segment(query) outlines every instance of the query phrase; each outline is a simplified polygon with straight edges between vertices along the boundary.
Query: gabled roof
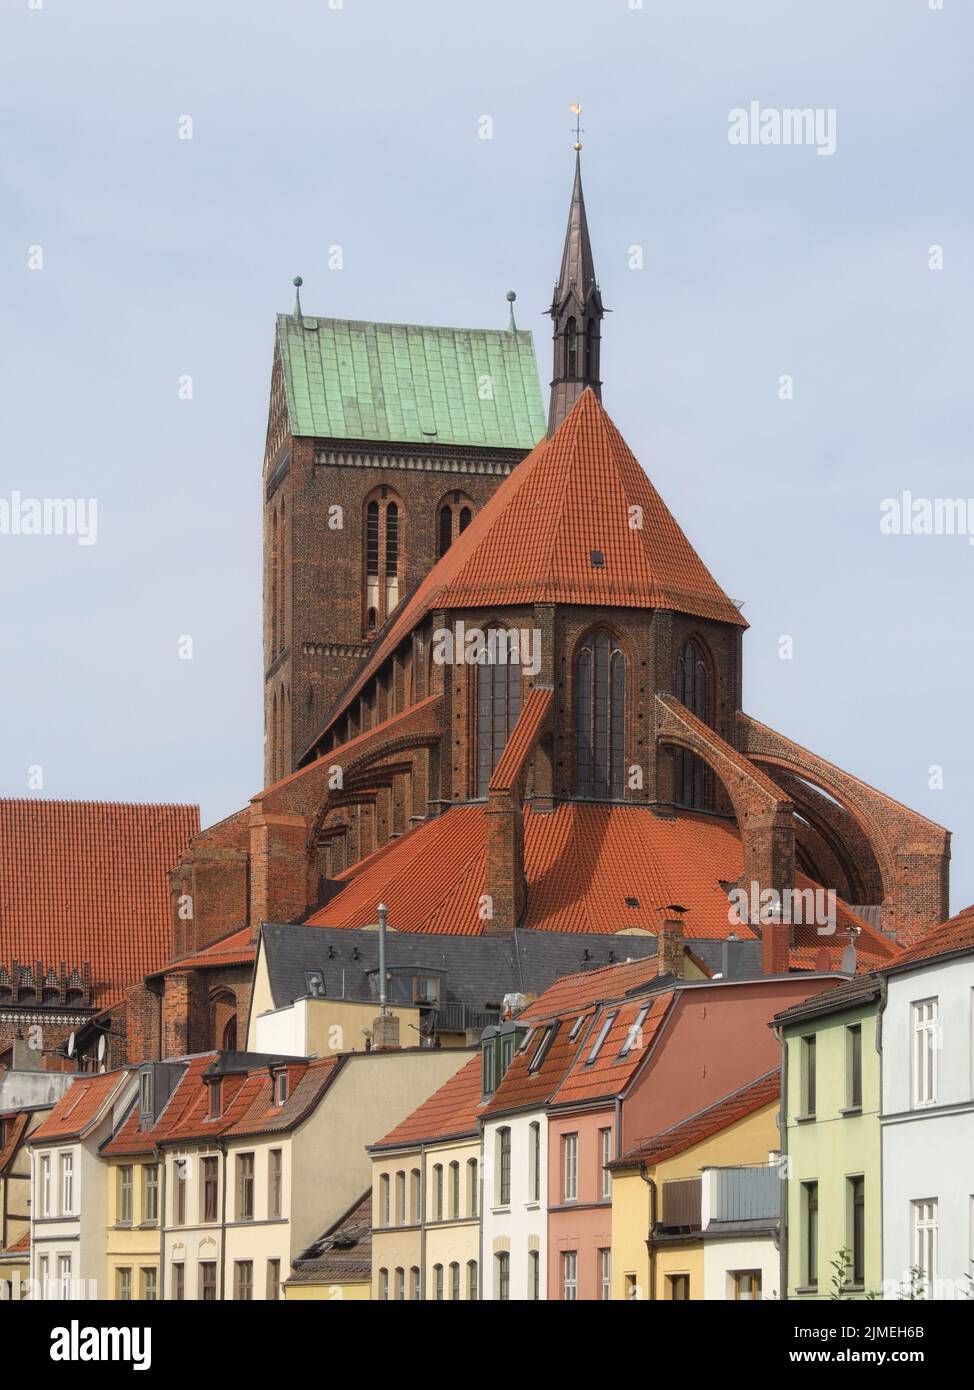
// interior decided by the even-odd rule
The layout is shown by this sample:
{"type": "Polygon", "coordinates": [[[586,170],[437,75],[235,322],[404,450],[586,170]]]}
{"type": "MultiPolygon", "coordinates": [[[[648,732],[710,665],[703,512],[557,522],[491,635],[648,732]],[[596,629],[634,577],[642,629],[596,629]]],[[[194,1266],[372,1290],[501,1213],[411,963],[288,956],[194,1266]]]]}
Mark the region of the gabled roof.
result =
{"type": "Polygon", "coordinates": [[[777,1014],[771,1022],[775,1025],[781,1024],[786,1025],[867,1004],[879,998],[882,988],[882,973],[877,971],[859,975],[836,984],[836,986],[804,1000],[777,1014]]]}
{"type": "Polygon", "coordinates": [[[121,1097],[134,1072],[128,1069],[80,1077],[65,1093],[42,1123],[29,1137],[30,1145],[85,1137],[121,1097]]]}
{"type": "Polygon", "coordinates": [[[114,1135],[101,1148],[106,1156],[151,1152],[155,1147],[215,1138],[285,1132],[297,1126],[320,1101],[344,1060],[343,1056],[285,1062],[288,1078],[288,1095],[283,1105],[275,1105],[270,1067],[280,1059],[248,1057],[238,1068],[227,1069],[224,1065],[227,1055],[212,1051],[185,1059],[185,1070],[153,1127],[141,1130],[139,1107],[134,1105],[114,1135]],[[209,1118],[210,1090],[207,1078],[217,1075],[222,1076],[222,1109],[218,1118],[209,1118]]]}
{"type": "Polygon", "coordinates": [[[0,1258],[5,1257],[14,1257],[28,1253],[30,1249],[30,1228],[28,1227],[22,1234],[7,1247],[0,1252],[0,1258]]]}
{"type": "Polygon", "coordinates": [[[292,434],[303,437],[518,449],[530,449],[546,430],[532,335],[526,331],[450,328],[278,315],[277,338],[292,434]],[[482,388],[485,378],[492,384],[489,393],[482,388]]]}
{"type": "Polygon", "coordinates": [[[599,607],[667,609],[747,627],[738,609],[713,579],[591,389],[584,392],[551,438],[542,440],[508,477],[416,589],[343,696],[341,708],[346,708],[403,640],[432,611],[548,602],[599,607]]]}
{"type": "Polygon", "coordinates": [[[286,1281],[288,1285],[369,1281],[371,1275],[371,1253],[372,1193],[370,1189],[292,1264],[292,1272],[286,1281]]]}
{"type": "Polygon", "coordinates": [[[383,1138],[369,1148],[371,1152],[410,1145],[425,1144],[476,1135],[481,1104],[481,1063],[479,1052],[441,1087],[383,1138]]]}
{"type": "Polygon", "coordinates": [[[589,1035],[551,1101],[556,1106],[610,1099],[623,1093],[644,1061],[663,1024],[675,996],[672,989],[649,996],[621,1003],[602,1005],[592,1023],[589,1035]]]}
{"type": "Polygon", "coordinates": [[[893,973],[912,965],[933,963],[940,958],[974,951],[974,904],[967,907],[944,923],[933,928],[915,945],[897,954],[889,964],[888,972],[893,973]]]}
{"type": "Polygon", "coordinates": [[[200,826],[197,806],[2,799],[0,811],[0,966],[14,959],[32,967],[38,959],[46,969],[64,960],[69,971],[89,962],[94,1003],[100,1009],[122,997],[127,987],[169,960],[172,943],[168,873],[200,826]]]}
{"type": "Polygon", "coordinates": [[[654,1137],[642,1141],[631,1148],[626,1154],[608,1165],[613,1168],[624,1168],[636,1162],[655,1164],[683,1153],[769,1105],[780,1101],[780,1072],[776,1067],[693,1115],[681,1121],[654,1137]]]}
{"type": "Polygon", "coordinates": [[[517,1052],[483,1112],[486,1119],[517,1110],[541,1107],[549,1103],[573,1062],[588,1033],[594,1011],[589,1008],[558,1019],[536,1024],[526,1047],[517,1052]]]}

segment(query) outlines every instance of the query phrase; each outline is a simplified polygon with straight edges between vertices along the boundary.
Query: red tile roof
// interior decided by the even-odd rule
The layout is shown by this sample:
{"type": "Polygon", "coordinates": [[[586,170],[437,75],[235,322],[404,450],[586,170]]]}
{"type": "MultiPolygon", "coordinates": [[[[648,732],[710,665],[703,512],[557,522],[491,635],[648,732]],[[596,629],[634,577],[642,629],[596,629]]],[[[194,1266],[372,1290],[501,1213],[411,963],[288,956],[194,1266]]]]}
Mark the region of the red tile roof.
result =
{"type": "MultiPolygon", "coordinates": [[[[742,846],[735,826],[709,816],[686,813],[660,819],[646,807],[565,802],[548,814],[525,813],[524,824],[528,903],[524,926],[529,929],[611,933],[637,927],[656,934],[664,905],[678,902],[687,906],[686,932],[689,937],[723,939],[731,932],[754,939],[758,933],[731,922],[725,884],[737,881],[743,870],[742,846]]],[[[347,886],[307,920],[314,926],[359,927],[374,922],[376,902],[385,901],[390,907],[390,924],[402,931],[481,934],[486,926],[480,911],[485,882],[485,803],[457,805],[385,846],[381,851],[337,876],[347,886]]],[[[812,969],[823,946],[828,949],[831,968],[837,968],[852,923],[862,930],[857,945],[862,965],[879,963],[893,953],[891,942],[839,903],[837,936],[818,938],[814,928],[796,930],[802,968],[812,969]]],[[[811,879],[795,875],[798,887],[812,887],[811,879]]]]}
{"type": "Polygon", "coordinates": [[[944,923],[933,928],[918,942],[911,947],[897,954],[888,964],[893,968],[909,964],[928,961],[942,955],[974,949],[974,904],[967,907],[944,923]]]}
{"type": "Polygon", "coordinates": [[[83,1137],[121,1097],[132,1074],[128,1069],[93,1075],[85,1075],[76,1080],[56,1104],[43,1122],[30,1136],[30,1144],[83,1137]]]}
{"type": "Polygon", "coordinates": [[[409,632],[432,610],[546,602],[669,609],[747,627],[737,608],[712,578],[593,392],[586,389],[551,439],[542,440],[508,477],[416,590],[342,699],[345,708],[409,632]],[[601,552],[603,564],[593,565],[592,552],[601,552]]]}
{"type": "Polygon", "coordinates": [[[614,1161],[610,1167],[625,1167],[637,1161],[655,1164],[680,1154],[771,1104],[778,1104],[780,1100],[780,1073],[776,1068],[729,1094],[697,1113],[681,1121],[655,1137],[644,1140],[634,1146],[621,1158],[614,1161]]]}
{"type": "Polygon", "coordinates": [[[576,972],[557,981],[527,1006],[520,1016],[524,1021],[534,1022],[558,1016],[577,1015],[598,1003],[622,999],[629,991],[651,984],[658,976],[658,956],[645,959],[619,962],[596,970],[576,972]]]}
{"type": "Polygon", "coordinates": [[[602,1005],[593,1022],[588,1037],[576,1056],[572,1066],[553,1098],[553,1105],[567,1105],[615,1097],[625,1090],[642,1064],[666,1017],[674,997],[672,990],[624,1003],[602,1005]],[[594,1046],[607,1023],[609,1028],[596,1052],[594,1046]]]}
{"type": "Polygon", "coordinates": [[[192,968],[216,968],[234,965],[251,964],[255,958],[255,947],[251,944],[249,927],[235,932],[201,951],[174,962],[158,973],[169,974],[192,968]]]}
{"type": "Polygon", "coordinates": [[[126,987],[166,962],[172,950],[168,873],[199,828],[199,808],[192,806],[4,799],[0,801],[0,950],[5,964],[15,958],[24,965],[57,966],[62,959],[70,969],[89,962],[95,1003],[100,1008],[122,996],[126,987]]]}
{"type": "Polygon", "coordinates": [[[476,1134],[482,1098],[481,1062],[479,1052],[443,1085],[372,1148],[377,1149],[432,1142],[476,1134]]]}
{"type": "Polygon", "coordinates": [[[486,1118],[524,1108],[540,1108],[549,1102],[571,1066],[588,1033],[594,1011],[590,1008],[559,1018],[554,1036],[546,1042],[550,1022],[537,1025],[526,1048],[517,1052],[484,1112],[486,1118]],[[541,1062],[534,1066],[538,1053],[543,1046],[545,1050],[541,1062]],[[573,1026],[578,1019],[582,1020],[576,1032],[573,1026]]]}
{"type": "Polygon", "coordinates": [[[220,1117],[209,1119],[210,1089],[204,1079],[222,1054],[211,1052],[187,1059],[185,1071],[154,1126],[142,1131],[138,1105],[134,1105],[117,1132],[103,1145],[102,1152],[108,1156],[149,1152],[158,1145],[177,1144],[206,1139],[286,1131],[296,1126],[317,1105],[344,1059],[338,1056],[288,1063],[288,1097],[283,1105],[275,1105],[269,1067],[263,1064],[244,1071],[222,1071],[222,1100],[220,1117]]]}
{"type": "Polygon", "coordinates": [[[517,721],[489,783],[489,791],[505,791],[510,789],[528,755],[531,751],[543,722],[552,703],[553,693],[552,688],[534,687],[529,693],[517,721]]]}

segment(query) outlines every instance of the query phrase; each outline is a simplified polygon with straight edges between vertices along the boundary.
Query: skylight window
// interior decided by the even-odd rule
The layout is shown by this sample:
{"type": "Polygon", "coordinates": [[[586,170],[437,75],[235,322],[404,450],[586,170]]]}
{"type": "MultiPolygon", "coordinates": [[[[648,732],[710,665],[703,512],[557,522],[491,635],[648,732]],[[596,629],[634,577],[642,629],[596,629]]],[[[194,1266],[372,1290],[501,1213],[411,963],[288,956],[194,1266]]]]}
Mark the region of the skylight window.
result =
{"type": "Polygon", "coordinates": [[[578,1035],[580,1031],[586,1015],[579,1015],[573,1022],[569,1035],[569,1041],[574,1041],[578,1035]]]}
{"type": "Polygon", "coordinates": [[[604,1042],[608,1034],[618,1015],[618,1011],[614,1011],[606,1015],[595,1041],[586,1060],[586,1065],[590,1065],[595,1061],[604,1042]]]}
{"type": "Polygon", "coordinates": [[[640,1009],[633,1023],[629,1029],[619,1054],[620,1057],[627,1057],[637,1045],[642,1046],[642,1028],[649,1011],[650,1006],[646,1004],[640,1009]]]}
{"type": "Polygon", "coordinates": [[[540,1067],[549,1049],[558,1030],[559,1025],[556,1021],[547,1027],[541,1040],[529,1065],[529,1072],[536,1072],[540,1067]]]}
{"type": "Polygon", "coordinates": [[[520,1048],[519,1051],[523,1053],[527,1050],[534,1035],[536,1030],[533,1027],[528,1029],[520,1048]]]}

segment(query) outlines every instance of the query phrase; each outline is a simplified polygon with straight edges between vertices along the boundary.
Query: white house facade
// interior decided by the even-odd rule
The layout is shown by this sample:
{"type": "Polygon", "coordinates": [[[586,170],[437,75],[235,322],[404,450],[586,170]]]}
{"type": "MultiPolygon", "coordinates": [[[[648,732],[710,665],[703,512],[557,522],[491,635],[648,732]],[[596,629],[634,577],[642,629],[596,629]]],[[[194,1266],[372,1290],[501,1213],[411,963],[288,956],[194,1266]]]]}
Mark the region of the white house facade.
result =
{"type": "Polygon", "coordinates": [[[531,1112],[496,1116],[483,1124],[482,1298],[489,1300],[544,1300],[547,1296],[547,1113],[542,1109],[531,1112]]]}
{"type": "Polygon", "coordinates": [[[939,1300],[974,1297],[974,945],[961,950],[893,968],[889,973],[882,1025],[882,1070],[883,1256],[884,1297],[897,1298],[912,1285],[915,1294],[939,1300]]]}

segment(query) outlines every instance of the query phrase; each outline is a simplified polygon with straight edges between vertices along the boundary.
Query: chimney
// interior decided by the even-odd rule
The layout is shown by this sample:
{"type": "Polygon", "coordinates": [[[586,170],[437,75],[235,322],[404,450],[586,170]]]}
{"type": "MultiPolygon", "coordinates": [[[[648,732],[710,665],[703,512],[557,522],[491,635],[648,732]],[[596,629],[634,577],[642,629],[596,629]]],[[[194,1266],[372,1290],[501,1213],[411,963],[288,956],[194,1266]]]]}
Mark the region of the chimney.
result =
{"type": "Polygon", "coordinates": [[[388,988],[386,958],[386,938],[388,909],[385,904],[380,903],[377,910],[379,945],[379,991],[380,1015],[373,1020],[372,1039],[372,1051],[397,1050],[400,1046],[399,1017],[388,1012],[388,988]]]}
{"type": "Polygon", "coordinates": [[[679,905],[671,904],[665,907],[666,915],[658,932],[658,959],[657,974],[668,975],[681,980],[684,975],[684,925],[683,916],[687,909],[679,905]]]}
{"type": "Polygon", "coordinates": [[[789,955],[791,941],[791,925],[780,920],[774,920],[762,924],[760,928],[762,939],[762,974],[767,975],[788,974],[790,962],[789,955]]]}

